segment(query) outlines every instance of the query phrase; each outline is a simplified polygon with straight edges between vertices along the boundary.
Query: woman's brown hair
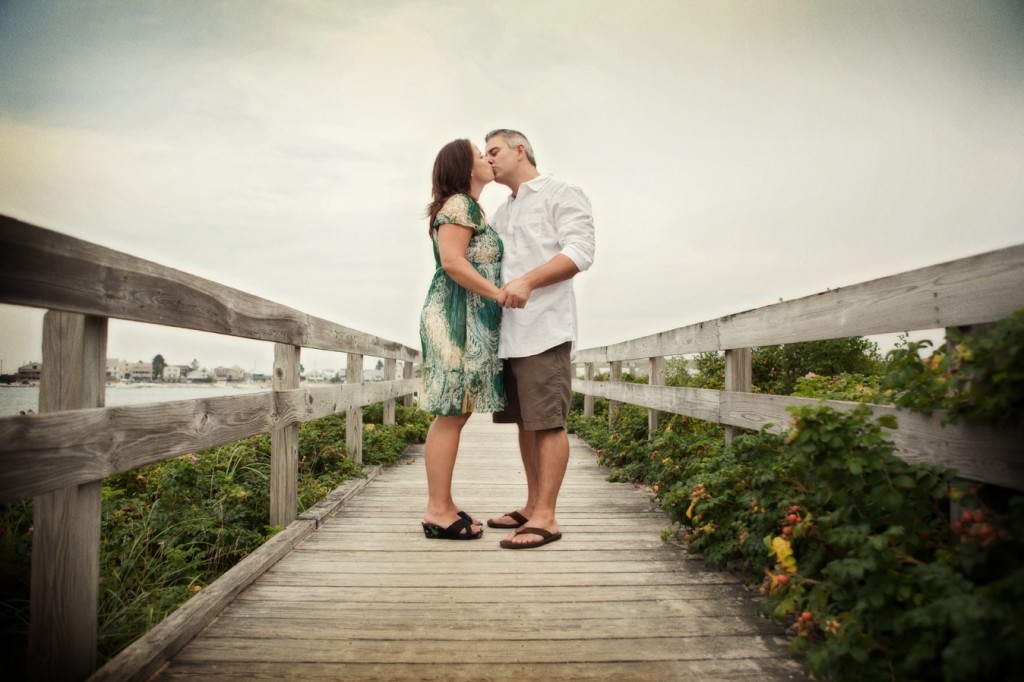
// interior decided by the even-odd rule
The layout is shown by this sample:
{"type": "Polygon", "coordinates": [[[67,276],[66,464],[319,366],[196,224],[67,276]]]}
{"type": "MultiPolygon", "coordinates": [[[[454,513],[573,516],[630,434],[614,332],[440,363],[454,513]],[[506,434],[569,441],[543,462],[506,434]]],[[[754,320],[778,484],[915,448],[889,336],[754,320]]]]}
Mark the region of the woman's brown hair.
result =
{"type": "Polygon", "coordinates": [[[471,142],[467,139],[458,139],[444,145],[438,153],[433,167],[432,180],[432,201],[427,205],[428,227],[428,235],[432,237],[434,220],[446,200],[457,193],[469,194],[474,163],[471,142]]]}

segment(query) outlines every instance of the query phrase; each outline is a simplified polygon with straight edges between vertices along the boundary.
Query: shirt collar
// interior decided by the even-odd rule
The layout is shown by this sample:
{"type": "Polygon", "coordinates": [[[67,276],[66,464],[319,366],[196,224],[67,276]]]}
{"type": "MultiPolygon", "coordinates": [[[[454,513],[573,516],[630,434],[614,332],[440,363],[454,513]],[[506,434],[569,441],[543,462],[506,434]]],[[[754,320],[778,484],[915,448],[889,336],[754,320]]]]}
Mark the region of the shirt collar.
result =
{"type": "Polygon", "coordinates": [[[519,186],[519,190],[516,195],[510,195],[509,199],[510,203],[523,194],[523,190],[527,189],[533,192],[538,192],[552,177],[551,173],[546,173],[537,176],[529,181],[523,183],[519,186]]]}

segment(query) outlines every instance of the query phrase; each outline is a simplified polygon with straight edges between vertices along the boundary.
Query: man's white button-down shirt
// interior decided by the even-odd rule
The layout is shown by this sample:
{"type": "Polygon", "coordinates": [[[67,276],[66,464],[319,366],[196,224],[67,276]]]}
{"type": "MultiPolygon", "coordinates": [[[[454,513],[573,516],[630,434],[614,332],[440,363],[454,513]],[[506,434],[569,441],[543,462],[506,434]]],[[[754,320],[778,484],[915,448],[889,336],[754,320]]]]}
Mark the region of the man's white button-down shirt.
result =
{"type": "MultiPolygon", "coordinates": [[[[510,196],[496,211],[491,224],[503,241],[502,282],[507,283],[546,263],[560,253],[570,258],[582,273],[592,265],[595,251],[595,233],[590,202],[579,187],[545,174],[519,186],[517,197],[510,196]]],[[[572,355],[574,359],[577,336],[577,317],[573,279],[533,290],[523,309],[504,308],[498,355],[503,358],[532,356],[568,341],[572,341],[572,355]]]]}

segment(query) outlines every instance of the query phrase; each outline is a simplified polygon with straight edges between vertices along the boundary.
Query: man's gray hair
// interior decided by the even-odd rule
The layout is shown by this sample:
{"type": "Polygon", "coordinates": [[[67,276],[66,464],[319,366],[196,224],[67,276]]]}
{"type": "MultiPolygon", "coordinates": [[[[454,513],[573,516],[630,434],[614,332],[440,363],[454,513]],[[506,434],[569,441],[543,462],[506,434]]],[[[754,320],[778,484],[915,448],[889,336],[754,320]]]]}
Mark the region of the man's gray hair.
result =
{"type": "Polygon", "coordinates": [[[533,149],[531,144],[524,134],[518,131],[509,129],[497,129],[488,133],[485,137],[485,141],[495,136],[501,136],[511,149],[519,145],[523,145],[528,160],[535,168],[537,166],[533,149]]]}

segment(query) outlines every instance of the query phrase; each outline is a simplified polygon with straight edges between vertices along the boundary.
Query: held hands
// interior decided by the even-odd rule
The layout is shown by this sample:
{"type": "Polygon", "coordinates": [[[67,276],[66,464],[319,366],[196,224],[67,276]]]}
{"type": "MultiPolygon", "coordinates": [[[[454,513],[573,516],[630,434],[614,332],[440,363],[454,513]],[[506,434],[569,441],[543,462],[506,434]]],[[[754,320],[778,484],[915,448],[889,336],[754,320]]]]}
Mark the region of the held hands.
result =
{"type": "Polygon", "coordinates": [[[518,278],[507,283],[502,287],[501,292],[505,295],[503,300],[496,299],[504,308],[524,308],[532,292],[532,287],[522,278],[518,278]]]}

